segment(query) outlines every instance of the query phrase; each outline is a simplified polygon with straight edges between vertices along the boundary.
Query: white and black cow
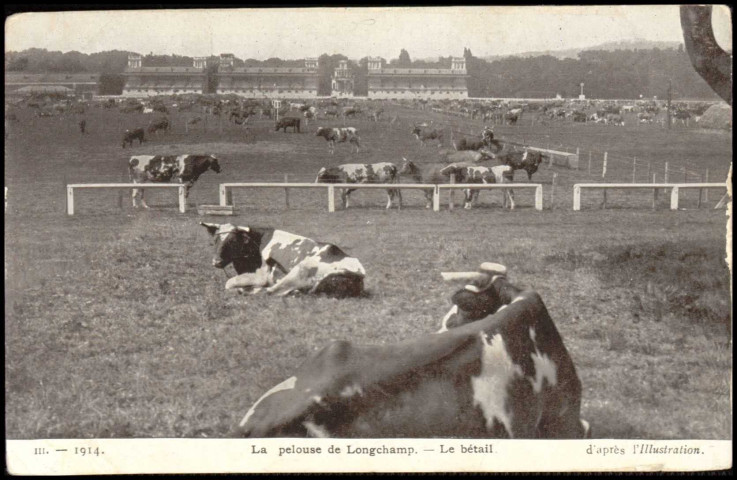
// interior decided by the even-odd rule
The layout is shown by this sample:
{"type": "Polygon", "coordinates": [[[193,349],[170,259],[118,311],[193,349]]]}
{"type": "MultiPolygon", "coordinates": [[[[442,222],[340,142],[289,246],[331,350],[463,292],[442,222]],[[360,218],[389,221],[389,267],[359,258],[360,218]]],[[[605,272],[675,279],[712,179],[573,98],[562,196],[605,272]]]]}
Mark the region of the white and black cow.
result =
{"type": "Polygon", "coordinates": [[[443,274],[447,280],[469,280],[469,284],[452,296],[453,307],[444,320],[445,329],[442,333],[425,335],[394,344],[361,345],[346,341],[335,341],[304,363],[286,380],[272,388],[253,404],[238,426],[239,433],[245,437],[430,438],[440,437],[463,438],[573,439],[590,437],[589,424],[580,417],[582,388],[575,366],[542,299],[535,291],[518,289],[507,280],[505,267],[497,264],[483,264],[479,272],[443,274]]]}
{"type": "MultiPolygon", "coordinates": [[[[508,165],[498,165],[491,167],[461,163],[449,165],[440,171],[442,175],[455,175],[456,183],[461,183],[472,184],[476,183],[483,184],[500,184],[513,182],[513,168],[508,165]]],[[[466,189],[465,192],[464,209],[471,209],[478,199],[479,189],[466,189]]],[[[503,206],[509,205],[510,210],[514,208],[514,197],[512,189],[504,189],[503,206]]]]}
{"type": "MultiPolygon", "coordinates": [[[[185,184],[185,196],[188,196],[190,190],[198,178],[205,172],[210,169],[219,174],[221,170],[218,160],[215,155],[139,155],[131,157],[128,163],[130,180],[135,183],[146,183],[150,182],[163,183],[177,181],[181,184],[185,184]]],[[[144,198],[143,189],[133,189],[132,194],[133,208],[137,207],[137,199],[140,198],[142,206],[149,209],[144,198]]]]}
{"type": "Polygon", "coordinates": [[[272,228],[249,227],[201,222],[214,239],[215,253],[212,264],[217,268],[224,268],[232,263],[237,275],[226,282],[226,289],[246,293],[255,293],[264,289],[269,294],[284,295],[294,292],[321,294],[341,298],[362,295],[365,270],[359,260],[348,255],[335,245],[315,241],[309,238],[272,228]]]}
{"type": "Polygon", "coordinates": [[[359,153],[360,143],[360,138],[357,129],[353,127],[332,128],[326,127],[319,127],[316,132],[316,136],[322,136],[328,141],[328,149],[331,154],[334,154],[335,144],[348,142],[349,143],[356,146],[356,153],[359,153]]]}
{"type": "Polygon", "coordinates": [[[514,149],[498,154],[496,158],[503,164],[511,166],[513,170],[524,170],[527,172],[528,180],[531,181],[531,177],[538,169],[539,165],[543,163],[546,157],[541,152],[535,151],[529,151],[528,149],[520,150],[514,149]]]}
{"type": "MultiPolygon", "coordinates": [[[[354,183],[359,184],[374,183],[391,184],[398,183],[398,169],[395,164],[387,162],[381,162],[372,164],[344,164],[333,167],[322,167],[318,172],[315,183],[354,183]]],[[[397,199],[397,208],[401,210],[402,198],[400,189],[387,189],[387,202],[386,209],[390,209],[395,198],[397,199]]],[[[341,194],[342,205],[344,209],[348,208],[349,202],[349,195],[356,189],[342,189],[341,194]]]]}
{"type": "Polygon", "coordinates": [[[443,133],[442,129],[432,128],[428,126],[419,125],[415,125],[411,132],[418,140],[423,147],[424,147],[427,141],[433,140],[437,140],[439,148],[442,144],[443,138],[443,133]]]}

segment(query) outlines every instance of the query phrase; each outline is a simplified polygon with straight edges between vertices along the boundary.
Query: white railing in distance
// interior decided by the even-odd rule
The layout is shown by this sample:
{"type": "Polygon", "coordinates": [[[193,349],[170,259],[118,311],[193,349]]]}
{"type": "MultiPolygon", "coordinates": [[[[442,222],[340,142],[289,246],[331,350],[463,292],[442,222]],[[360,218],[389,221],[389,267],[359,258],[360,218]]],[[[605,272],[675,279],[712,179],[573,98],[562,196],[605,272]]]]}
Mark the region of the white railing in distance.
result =
{"type": "Polygon", "coordinates": [[[599,189],[604,191],[604,202],[606,202],[606,191],[612,189],[653,189],[655,197],[659,189],[671,189],[671,210],[677,210],[679,201],[679,190],[685,188],[695,188],[701,190],[711,188],[726,188],[726,184],[722,183],[690,183],[686,184],[664,183],[637,183],[633,184],[617,183],[613,183],[609,184],[605,183],[594,183],[590,184],[574,184],[573,197],[573,210],[577,211],[581,210],[581,193],[583,189],[599,189]]]}
{"type": "Polygon", "coordinates": [[[178,189],[178,200],[179,210],[182,214],[186,212],[186,206],[185,185],[173,184],[135,183],[97,183],[93,184],[67,184],[67,215],[74,215],[74,189],[134,189],[161,188],[178,189]]]}
{"type": "MultiPolygon", "coordinates": [[[[439,190],[462,189],[503,189],[501,190],[510,189],[516,190],[519,189],[535,189],[535,210],[543,210],[543,193],[542,184],[520,183],[513,183],[511,184],[441,184],[437,185],[437,191],[436,196],[439,200],[439,190]]],[[[439,202],[435,211],[439,211],[439,202]]]]}

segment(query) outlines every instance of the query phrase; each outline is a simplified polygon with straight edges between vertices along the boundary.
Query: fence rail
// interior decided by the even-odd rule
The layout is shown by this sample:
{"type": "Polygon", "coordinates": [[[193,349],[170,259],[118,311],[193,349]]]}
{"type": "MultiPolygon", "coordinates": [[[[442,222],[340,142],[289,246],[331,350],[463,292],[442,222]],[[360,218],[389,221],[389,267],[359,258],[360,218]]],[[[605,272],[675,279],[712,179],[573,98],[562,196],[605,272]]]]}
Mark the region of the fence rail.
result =
{"type": "Polygon", "coordinates": [[[186,186],[174,184],[158,184],[144,183],[140,184],[134,183],[97,183],[95,184],[69,184],[66,186],[67,192],[67,215],[74,215],[74,189],[122,189],[161,188],[178,189],[179,210],[182,214],[186,212],[186,186]]]}
{"type": "Polygon", "coordinates": [[[543,210],[543,192],[541,184],[513,184],[513,188],[511,184],[443,184],[439,185],[433,184],[344,184],[308,183],[274,183],[260,182],[258,183],[222,183],[219,187],[219,200],[221,206],[232,205],[232,195],[231,190],[235,188],[283,188],[288,196],[288,189],[295,188],[316,189],[328,189],[328,211],[332,213],[335,209],[334,193],[336,188],[349,189],[398,189],[433,190],[433,211],[440,211],[440,190],[471,189],[535,189],[535,210],[543,210]]]}
{"type": "Polygon", "coordinates": [[[605,208],[607,199],[606,191],[612,189],[653,189],[653,208],[655,208],[658,196],[658,192],[663,189],[671,189],[671,199],[670,206],[671,210],[677,210],[679,203],[679,194],[681,189],[699,189],[699,199],[698,204],[700,207],[703,190],[713,188],[727,188],[726,184],[722,183],[695,183],[691,184],[679,183],[656,183],[644,184],[612,183],[608,184],[604,183],[591,183],[587,184],[574,184],[573,195],[573,210],[577,211],[581,210],[581,194],[583,189],[601,189],[603,192],[603,197],[602,208],[605,208]]]}

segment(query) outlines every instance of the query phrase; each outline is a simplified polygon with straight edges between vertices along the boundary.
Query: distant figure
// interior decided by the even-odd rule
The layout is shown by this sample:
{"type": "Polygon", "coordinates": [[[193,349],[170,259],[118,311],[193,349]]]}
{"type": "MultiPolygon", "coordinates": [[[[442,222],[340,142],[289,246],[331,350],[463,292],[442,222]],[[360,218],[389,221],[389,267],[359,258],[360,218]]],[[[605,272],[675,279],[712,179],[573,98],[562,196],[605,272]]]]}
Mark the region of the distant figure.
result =
{"type": "Polygon", "coordinates": [[[79,122],[80,133],[85,134],[86,132],[86,121],[87,120],[83,119],[79,122]]]}

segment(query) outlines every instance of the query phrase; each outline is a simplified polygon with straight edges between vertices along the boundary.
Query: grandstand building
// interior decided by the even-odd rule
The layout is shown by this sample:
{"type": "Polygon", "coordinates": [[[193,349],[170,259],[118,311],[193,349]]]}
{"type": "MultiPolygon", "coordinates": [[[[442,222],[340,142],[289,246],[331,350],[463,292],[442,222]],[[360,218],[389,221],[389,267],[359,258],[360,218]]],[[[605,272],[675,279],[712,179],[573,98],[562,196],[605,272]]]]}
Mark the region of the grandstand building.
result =
{"type": "Polygon", "coordinates": [[[354,72],[348,66],[348,61],[344,60],[339,60],[339,66],[334,70],[331,81],[332,96],[354,96],[355,78],[354,72]]]}
{"type": "Polygon", "coordinates": [[[194,57],[193,67],[142,67],[142,60],[140,55],[132,54],[128,56],[128,65],[123,74],[125,78],[125,85],[122,92],[123,96],[136,97],[193,93],[201,94],[205,92],[207,80],[206,69],[206,57],[194,57]]]}
{"type": "Polygon", "coordinates": [[[314,58],[306,58],[304,67],[235,67],[233,54],[221,54],[217,76],[217,83],[216,94],[232,94],[252,98],[309,98],[317,96],[318,86],[318,60],[314,58]]]}
{"type": "Polygon", "coordinates": [[[90,98],[97,94],[99,86],[99,75],[87,73],[83,74],[48,73],[34,74],[18,72],[5,72],[5,96],[25,96],[37,94],[52,94],[70,96],[81,98],[90,98]]]}
{"type": "Polygon", "coordinates": [[[368,61],[368,98],[375,99],[468,99],[467,74],[464,57],[453,57],[450,69],[428,68],[403,68],[383,67],[381,58],[374,58],[370,57],[368,61]]]}

